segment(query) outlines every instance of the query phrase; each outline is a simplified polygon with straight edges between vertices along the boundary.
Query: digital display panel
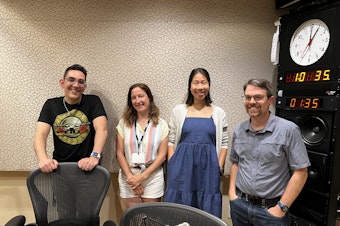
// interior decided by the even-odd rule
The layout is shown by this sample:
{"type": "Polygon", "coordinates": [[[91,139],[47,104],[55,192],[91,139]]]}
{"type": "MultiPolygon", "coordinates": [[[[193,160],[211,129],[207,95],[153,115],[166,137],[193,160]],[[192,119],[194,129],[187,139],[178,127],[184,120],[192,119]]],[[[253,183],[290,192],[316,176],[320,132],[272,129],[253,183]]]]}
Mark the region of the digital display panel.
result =
{"type": "Polygon", "coordinates": [[[312,97],[314,98],[306,97],[291,97],[286,99],[286,107],[288,107],[292,109],[318,109],[323,107],[323,103],[322,98],[318,97],[312,97]]]}
{"type": "Polygon", "coordinates": [[[329,69],[324,69],[322,70],[315,70],[305,71],[293,72],[289,72],[284,75],[284,83],[299,83],[316,82],[320,82],[331,81],[331,70],[329,69]]]}

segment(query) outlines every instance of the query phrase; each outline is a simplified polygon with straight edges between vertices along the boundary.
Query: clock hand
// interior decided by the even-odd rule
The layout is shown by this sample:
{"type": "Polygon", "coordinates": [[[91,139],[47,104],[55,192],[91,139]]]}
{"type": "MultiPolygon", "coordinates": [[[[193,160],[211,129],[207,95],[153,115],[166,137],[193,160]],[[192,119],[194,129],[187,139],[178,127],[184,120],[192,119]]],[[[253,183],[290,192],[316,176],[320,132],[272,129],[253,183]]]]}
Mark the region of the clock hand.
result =
{"type": "Polygon", "coordinates": [[[310,41],[310,45],[314,39],[314,38],[320,27],[321,26],[319,26],[313,36],[310,41]]]}
{"type": "Polygon", "coordinates": [[[301,60],[305,57],[304,56],[309,48],[312,38],[312,32],[313,28],[311,25],[310,33],[310,37],[308,42],[307,45],[303,51],[301,55],[300,61],[303,61],[301,60]]]}
{"type": "MultiPolygon", "coordinates": [[[[311,45],[313,40],[314,40],[314,38],[320,27],[320,25],[315,32],[312,37],[310,37],[309,41],[303,52],[301,56],[301,60],[302,60],[309,49],[311,45]]],[[[310,36],[312,33],[312,28],[311,31],[310,36]]]]}

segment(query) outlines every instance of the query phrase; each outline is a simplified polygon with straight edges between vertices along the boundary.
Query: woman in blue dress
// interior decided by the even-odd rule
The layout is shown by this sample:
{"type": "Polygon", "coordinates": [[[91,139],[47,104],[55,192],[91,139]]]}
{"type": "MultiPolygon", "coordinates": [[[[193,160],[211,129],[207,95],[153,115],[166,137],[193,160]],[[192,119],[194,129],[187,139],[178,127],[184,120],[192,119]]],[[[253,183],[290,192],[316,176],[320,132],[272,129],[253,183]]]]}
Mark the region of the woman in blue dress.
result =
{"type": "Polygon", "coordinates": [[[222,195],[220,189],[220,176],[223,174],[228,145],[227,121],[225,112],[220,107],[213,105],[210,95],[210,77],[208,72],[202,68],[197,68],[191,71],[188,83],[188,94],[186,104],[180,104],[173,109],[172,116],[169,123],[168,163],[167,172],[167,185],[165,197],[165,202],[173,202],[195,207],[203,210],[221,218],[222,212],[222,195]]]}

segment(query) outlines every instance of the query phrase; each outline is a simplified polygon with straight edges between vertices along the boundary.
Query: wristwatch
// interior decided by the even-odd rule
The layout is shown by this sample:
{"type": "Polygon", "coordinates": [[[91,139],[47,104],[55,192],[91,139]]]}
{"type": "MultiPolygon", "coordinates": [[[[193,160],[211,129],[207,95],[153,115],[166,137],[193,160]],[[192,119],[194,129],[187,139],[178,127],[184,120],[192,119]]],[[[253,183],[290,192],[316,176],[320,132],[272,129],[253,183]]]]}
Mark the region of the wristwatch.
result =
{"type": "Polygon", "coordinates": [[[100,154],[96,152],[92,152],[90,156],[95,157],[99,159],[101,158],[101,155],[100,154]]]}
{"type": "Polygon", "coordinates": [[[277,203],[281,209],[284,213],[288,212],[289,208],[289,207],[283,204],[282,202],[278,201],[278,203],[277,203]]]}

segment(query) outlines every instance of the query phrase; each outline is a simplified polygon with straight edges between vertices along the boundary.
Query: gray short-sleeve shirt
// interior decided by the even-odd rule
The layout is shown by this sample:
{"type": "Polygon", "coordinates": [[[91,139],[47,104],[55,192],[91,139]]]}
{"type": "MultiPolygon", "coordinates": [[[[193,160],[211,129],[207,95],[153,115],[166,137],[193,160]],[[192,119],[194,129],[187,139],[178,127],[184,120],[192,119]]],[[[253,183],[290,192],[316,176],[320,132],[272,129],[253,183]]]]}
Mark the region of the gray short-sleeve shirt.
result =
{"type": "Polygon", "coordinates": [[[274,115],[271,113],[267,124],[264,129],[255,132],[250,125],[250,120],[245,121],[235,128],[234,132],[230,157],[231,163],[238,163],[238,170],[236,180],[236,186],[245,193],[265,198],[274,198],[282,195],[289,181],[292,171],[310,166],[310,162],[308,156],[306,148],[301,135],[300,128],[292,122],[274,115]]]}

